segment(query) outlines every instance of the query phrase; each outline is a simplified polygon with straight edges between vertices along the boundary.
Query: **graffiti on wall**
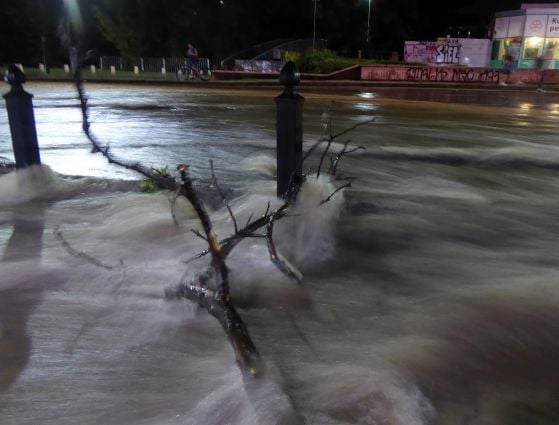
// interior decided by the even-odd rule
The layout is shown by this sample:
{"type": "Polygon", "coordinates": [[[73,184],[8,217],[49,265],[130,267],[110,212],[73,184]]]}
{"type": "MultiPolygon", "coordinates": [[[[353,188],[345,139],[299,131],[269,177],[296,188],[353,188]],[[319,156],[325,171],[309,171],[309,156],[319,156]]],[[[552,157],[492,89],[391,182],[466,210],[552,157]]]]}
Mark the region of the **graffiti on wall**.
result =
{"type": "Polygon", "coordinates": [[[559,84],[559,70],[546,70],[530,69],[516,70],[512,73],[503,69],[499,69],[480,67],[458,67],[416,66],[393,66],[361,65],[361,80],[366,81],[394,81],[427,82],[466,83],[472,83],[497,84],[503,81],[514,84],[519,82],[537,84],[542,81],[546,84],[559,84]]]}
{"type": "Polygon", "coordinates": [[[460,64],[460,56],[462,44],[458,38],[439,38],[437,42],[436,61],[437,64],[451,65],[452,64],[460,64]]]}
{"type": "Polygon", "coordinates": [[[406,79],[409,81],[457,82],[469,82],[498,83],[501,78],[501,71],[496,69],[458,68],[445,68],[423,67],[409,67],[406,71],[406,79]]]}
{"type": "Polygon", "coordinates": [[[456,38],[438,38],[438,40],[425,42],[417,41],[406,41],[404,48],[404,60],[407,62],[422,63],[430,65],[444,65],[467,64],[473,67],[486,67],[491,53],[492,40],[486,39],[456,38]]]}
{"type": "Polygon", "coordinates": [[[429,63],[436,64],[437,52],[437,43],[433,41],[406,41],[404,47],[404,61],[408,62],[429,63]]]}

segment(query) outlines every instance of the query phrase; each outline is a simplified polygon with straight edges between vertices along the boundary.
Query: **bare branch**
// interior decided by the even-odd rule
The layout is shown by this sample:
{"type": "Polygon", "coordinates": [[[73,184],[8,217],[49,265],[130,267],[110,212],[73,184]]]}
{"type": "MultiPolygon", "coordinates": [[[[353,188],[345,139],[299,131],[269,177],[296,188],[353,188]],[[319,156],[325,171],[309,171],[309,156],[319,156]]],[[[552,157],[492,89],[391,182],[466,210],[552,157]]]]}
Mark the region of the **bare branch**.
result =
{"type": "Polygon", "coordinates": [[[351,182],[349,182],[337,188],[325,199],[321,201],[319,205],[322,205],[330,200],[336,193],[345,188],[350,187],[351,187],[351,182]]]}
{"type": "Polygon", "coordinates": [[[347,140],[344,144],[344,145],[341,151],[337,154],[335,158],[332,162],[331,167],[328,171],[329,176],[330,175],[335,175],[339,161],[343,156],[354,152],[358,150],[365,150],[366,152],[366,148],[362,146],[360,146],[347,150],[347,146],[351,143],[351,140],[347,140]]]}
{"type": "MultiPolygon", "coordinates": [[[[63,246],[69,254],[75,257],[86,261],[97,266],[107,270],[115,270],[116,266],[107,265],[86,253],[77,250],[72,247],[64,237],[58,225],[53,232],[56,237],[60,240],[63,246]]],[[[122,265],[122,259],[121,262],[122,265]]]]}
{"type": "Polygon", "coordinates": [[[214,168],[213,160],[210,160],[211,171],[213,183],[229,213],[234,225],[234,230],[236,234],[238,232],[238,228],[236,219],[230,206],[227,202],[226,199],[224,192],[221,189],[218,183],[214,168]]]}
{"type": "Polygon", "coordinates": [[[209,253],[210,251],[209,249],[205,249],[195,256],[183,261],[186,264],[188,264],[198,259],[203,257],[209,253]]]}
{"type": "Polygon", "coordinates": [[[342,136],[354,130],[359,127],[370,123],[375,121],[376,117],[372,118],[364,121],[359,122],[352,126],[336,134],[332,135],[332,128],[330,124],[329,129],[329,133],[330,133],[328,138],[323,137],[313,144],[309,150],[305,153],[303,157],[303,161],[308,158],[313,151],[321,144],[325,142],[328,144],[322,154],[320,162],[317,173],[317,178],[319,177],[321,170],[322,163],[330,148],[331,143],[342,136]]]}
{"type": "Polygon", "coordinates": [[[331,137],[334,140],[342,136],[351,132],[361,126],[369,124],[375,121],[376,121],[376,117],[367,120],[361,121],[350,127],[331,137]]]}
{"type": "Polygon", "coordinates": [[[366,151],[367,150],[366,148],[362,146],[358,146],[358,147],[353,148],[345,152],[344,154],[350,154],[358,150],[362,150],[366,151]]]}
{"type": "Polygon", "coordinates": [[[319,176],[322,168],[322,166],[324,159],[328,152],[330,148],[331,144],[334,139],[331,137],[327,140],[327,144],[321,156],[321,158],[318,167],[316,176],[317,180],[319,176]]]}
{"type": "Polygon", "coordinates": [[[228,303],[230,298],[229,291],[228,271],[223,257],[221,253],[221,246],[213,231],[213,226],[210,218],[204,206],[202,201],[198,196],[192,185],[192,181],[188,175],[188,167],[184,164],[178,164],[177,169],[180,174],[182,182],[181,189],[181,193],[189,200],[197,214],[202,225],[206,239],[208,243],[212,259],[212,265],[215,269],[216,283],[216,296],[221,300],[228,303]]]}
{"type": "MultiPolygon", "coordinates": [[[[233,235],[224,239],[220,243],[222,248],[221,253],[224,259],[227,257],[239,242],[248,237],[252,237],[257,230],[267,225],[270,218],[273,214],[276,220],[287,216],[287,210],[292,202],[288,200],[276,210],[271,213],[269,212],[270,206],[268,202],[268,206],[264,215],[257,219],[248,223],[241,229],[233,235]]],[[[204,250],[195,256],[186,260],[185,263],[189,263],[210,253],[210,250],[204,250]]]]}
{"type": "Polygon", "coordinates": [[[175,211],[176,202],[180,194],[177,192],[175,192],[174,197],[173,195],[172,199],[168,199],[170,204],[171,214],[173,221],[177,227],[181,225],[180,224],[176,216],[175,211]]]}
{"type": "Polygon", "coordinates": [[[247,220],[246,224],[245,222],[245,227],[251,222],[253,215],[253,213],[251,213],[247,220]]]}
{"type": "Polygon", "coordinates": [[[73,77],[78,94],[82,115],[82,127],[94,150],[102,153],[110,163],[114,163],[124,168],[133,170],[144,176],[153,180],[158,187],[176,192],[188,199],[196,212],[202,225],[212,258],[211,264],[215,278],[215,291],[211,291],[205,288],[188,285],[183,285],[183,296],[201,305],[219,321],[225,331],[234,350],[237,362],[243,371],[249,371],[252,376],[258,374],[262,368],[259,355],[240,316],[236,311],[230,300],[228,273],[220,243],[214,234],[210,218],[201,200],[194,189],[190,178],[187,173],[187,166],[182,164],[177,167],[181,180],[180,184],[172,177],[153,171],[138,163],[129,163],[115,159],[109,152],[109,148],[100,144],[90,132],[87,101],[80,72],[81,66],[77,59],[77,49],[71,49],[73,77]]]}
{"type": "Polygon", "coordinates": [[[193,229],[190,230],[190,231],[200,238],[207,242],[208,242],[208,240],[205,236],[201,234],[199,230],[193,229]]]}
{"type": "Polygon", "coordinates": [[[265,218],[268,214],[270,209],[270,205],[271,205],[270,201],[268,201],[266,210],[265,211],[264,216],[265,218]]]}
{"type": "Polygon", "coordinates": [[[272,263],[285,275],[291,279],[296,280],[299,284],[301,281],[301,275],[290,267],[285,261],[281,259],[276,249],[273,239],[273,230],[276,216],[272,215],[269,220],[267,225],[266,238],[268,249],[272,263]]]}
{"type": "Polygon", "coordinates": [[[81,75],[81,65],[78,61],[77,57],[78,53],[73,48],[71,54],[73,66],[73,79],[77,90],[82,116],[82,128],[84,133],[92,145],[92,152],[100,152],[111,164],[115,164],[127,169],[132,170],[152,180],[160,188],[173,191],[178,188],[176,181],[170,176],[155,172],[148,168],[138,163],[132,163],[120,160],[114,157],[111,153],[108,145],[102,145],[94,136],[90,130],[91,125],[89,119],[88,104],[88,100],[85,92],[81,75]]]}
{"type": "Polygon", "coordinates": [[[312,145],[310,149],[305,153],[303,157],[303,161],[307,159],[311,154],[320,144],[329,140],[330,139],[322,137],[312,145]]]}

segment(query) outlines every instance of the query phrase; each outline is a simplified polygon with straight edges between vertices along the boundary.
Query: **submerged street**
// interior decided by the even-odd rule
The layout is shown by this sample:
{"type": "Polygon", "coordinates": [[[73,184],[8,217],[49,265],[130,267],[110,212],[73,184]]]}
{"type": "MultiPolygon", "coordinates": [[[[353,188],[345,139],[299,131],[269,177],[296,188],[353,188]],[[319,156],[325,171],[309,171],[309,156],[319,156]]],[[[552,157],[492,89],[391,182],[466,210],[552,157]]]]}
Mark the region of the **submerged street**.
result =
{"type": "MultiPolygon", "coordinates": [[[[218,322],[188,301],[165,301],[163,289],[191,278],[208,263],[207,257],[185,264],[206,245],[190,231],[199,226],[192,208],[182,201],[174,208],[178,226],[173,221],[169,193],[139,193],[137,176],[94,154],[81,130],[81,115],[72,85],[59,83],[30,83],[25,88],[34,95],[35,115],[43,166],[0,176],[0,419],[2,425],[45,424],[161,425],[166,424],[290,424],[296,411],[305,424],[483,424],[554,424],[559,420],[559,313],[556,306],[559,300],[559,147],[557,143],[559,95],[551,92],[389,88],[323,93],[304,92],[304,151],[324,134],[324,112],[330,108],[334,135],[374,116],[375,122],[354,129],[332,146],[337,153],[345,140],[366,148],[341,159],[339,173],[357,180],[322,206],[318,204],[343,182],[309,179],[302,190],[296,215],[278,223],[275,234],[278,250],[304,274],[300,285],[286,278],[272,265],[263,239],[247,239],[236,248],[227,263],[231,273],[232,295],[267,366],[267,378],[247,384],[235,363],[234,355],[218,322]]],[[[186,87],[87,84],[93,133],[117,156],[158,168],[186,162],[205,196],[220,239],[233,233],[231,218],[211,189],[210,159],[240,224],[264,212],[269,201],[275,206],[275,98],[281,91],[196,89],[186,87]]],[[[13,158],[6,110],[0,109],[0,157],[13,158]]],[[[302,168],[315,172],[321,156],[316,152],[302,168]]]]}

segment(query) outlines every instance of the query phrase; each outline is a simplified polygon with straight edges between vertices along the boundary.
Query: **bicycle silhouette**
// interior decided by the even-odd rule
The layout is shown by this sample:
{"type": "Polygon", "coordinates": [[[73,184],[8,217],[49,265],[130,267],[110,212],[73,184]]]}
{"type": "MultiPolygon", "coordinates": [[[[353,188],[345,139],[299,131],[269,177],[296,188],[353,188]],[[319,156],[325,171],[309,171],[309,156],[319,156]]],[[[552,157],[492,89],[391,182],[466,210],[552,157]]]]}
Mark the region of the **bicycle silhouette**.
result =
{"type": "Polygon", "coordinates": [[[197,59],[187,59],[177,70],[177,79],[181,81],[188,80],[192,80],[199,79],[205,81],[209,80],[210,76],[210,72],[208,68],[200,69],[200,61],[197,59]]]}

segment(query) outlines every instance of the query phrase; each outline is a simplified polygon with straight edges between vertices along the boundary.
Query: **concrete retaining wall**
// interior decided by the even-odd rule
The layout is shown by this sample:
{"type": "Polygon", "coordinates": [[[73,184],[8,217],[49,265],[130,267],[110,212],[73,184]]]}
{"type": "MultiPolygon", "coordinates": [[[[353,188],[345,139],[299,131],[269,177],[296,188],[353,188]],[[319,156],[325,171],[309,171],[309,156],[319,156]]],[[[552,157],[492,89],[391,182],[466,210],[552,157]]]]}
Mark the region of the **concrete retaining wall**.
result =
{"type": "MultiPolygon", "coordinates": [[[[520,69],[509,73],[502,69],[491,68],[457,67],[399,66],[363,65],[351,67],[331,74],[301,74],[302,80],[344,81],[382,81],[425,82],[495,84],[504,82],[508,84],[522,83],[533,84],[538,84],[543,76],[543,84],[559,84],[559,70],[520,69]]],[[[213,71],[214,78],[218,80],[235,79],[268,79],[277,80],[279,76],[277,73],[265,73],[234,71],[213,71]]]]}
{"type": "Polygon", "coordinates": [[[369,66],[365,65],[361,67],[361,81],[391,81],[424,82],[472,83],[480,83],[497,84],[501,82],[512,83],[539,83],[543,72],[543,82],[547,84],[559,84],[559,71],[555,70],[546,70],[528,69],[516,70],[510,73],[506,72],[504,69],[484,68],[456,67],[403,66],[369,66]]]}

